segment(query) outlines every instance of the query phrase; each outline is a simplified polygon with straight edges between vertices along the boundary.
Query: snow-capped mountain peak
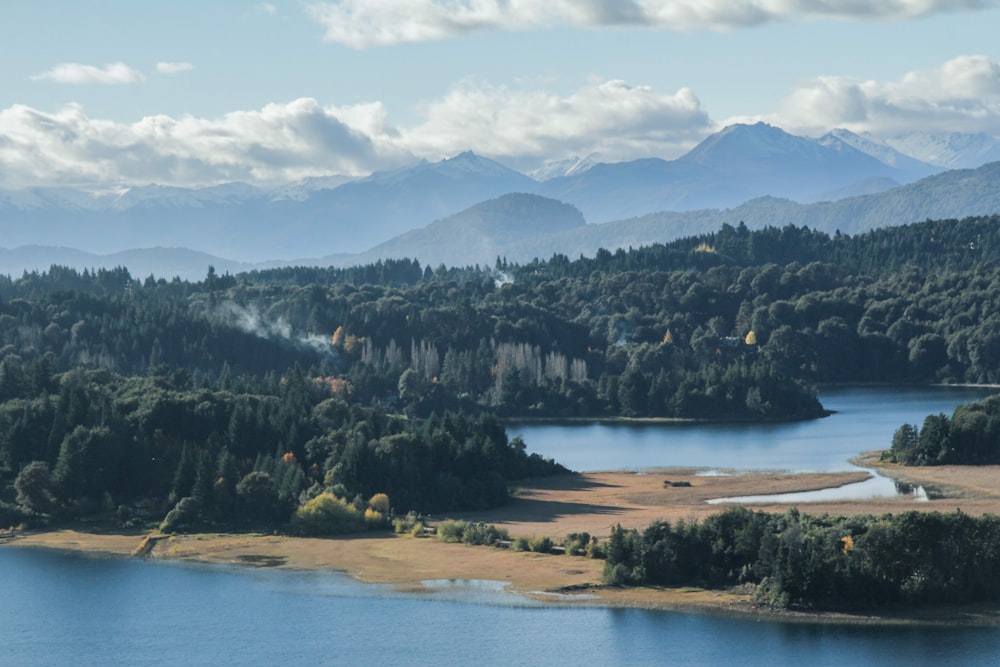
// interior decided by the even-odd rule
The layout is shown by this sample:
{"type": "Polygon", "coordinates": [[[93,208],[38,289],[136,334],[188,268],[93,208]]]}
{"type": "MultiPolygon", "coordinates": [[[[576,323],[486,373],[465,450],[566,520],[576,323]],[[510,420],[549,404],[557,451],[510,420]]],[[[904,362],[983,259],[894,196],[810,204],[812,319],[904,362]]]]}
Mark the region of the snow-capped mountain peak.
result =
{"type": "Polygon", "coordinates": [[[1000,161],[1000,140],[983,133],[970,134],[955,132],[912,132],[888,138],[886,143],[897,150],[922,161],[947,169],[959,169],[976,168],[990,162],[1000,161]]]}
{"type": "Polygon", "coordinates": [[[601,163],[601,157],[599,153],[592,153],[584,157],[573,156],[568,158],[555,160],[548,160],[539,168],[530,171],[526,174],[540,183],[555,178],[582,174],[594,166],[601,163]]]}
{"type": "Polygon", "coordinates": [[[888,144],[869,135],[859,135],[843,128],[836,128],[816,140],[819,144],[836,149],[843,147],[848,147],[874,157],[885,164],[905,172],[914,180],[941,171],[935,165],[916,159],[897,150],[888,144]]]}
{"type": "Polygon", "coordinates": [[[823,148],[811,139],[790,134],[781,129],[762,122],[751,124],[736,124],[728,126],[708,137],[677,161],[705,165],[718,165],[749,160],[759,161],[779,156],[795,156],[815,159],[823,154],[823,148]]]}

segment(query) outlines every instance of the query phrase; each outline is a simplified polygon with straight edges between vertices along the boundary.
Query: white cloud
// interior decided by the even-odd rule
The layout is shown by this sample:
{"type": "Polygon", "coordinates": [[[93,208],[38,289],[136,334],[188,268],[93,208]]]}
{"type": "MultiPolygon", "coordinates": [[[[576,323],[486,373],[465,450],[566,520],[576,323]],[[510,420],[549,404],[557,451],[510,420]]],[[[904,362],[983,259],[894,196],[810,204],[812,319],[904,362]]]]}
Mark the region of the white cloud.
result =
{"type": "Polygon", "coordinates": [[[427,106],[425,119],[419,126],[402,131],[401,143],[413,153],[434,159],[447,156],[468,148],[490,156],[520,160],[526,158],[549,158],[598,152],[608,161],[650,156],[675,156],[711,131],[712,123],[692,90],[684,88],[672,95],[658,93],[648,86],[632,86],[618,80],[594,82],[566,96],[559,96],[541,90],[517,89],[472,82],[461,82],[443,98],[427,106]]]}
{"type": "Polygon", "coordinates": [[[598,152],[607,160],[678,155],[715,128],[691,89],[663,95],[650,88],[613,80],[593,82],[564,97],[535,88],[513,88],[461,81],[442,98],[424,106],[422,121],[408,128],[390,125],[386,109],[378,102],[345,106],[324,106],[309,97],[256,110],[232,112],[218,118],[151,116],[130,124],[88,117],[78,104],[50,114],[20,104],[0,111],[0,188],[45,184],[157,183],[175,185],[200,185],[239,180],[266,184],[328,174],[360,175],[409,164],[421,158],[436,160],[469,150],[514,164],[536,166],[543,159],[598,152]]]}
{"type": "Polygon", "coordinates": [[[0,111],[0,186],[10,188],[44,184],[75,185],[154,182],[175,185],[199,185],[240,180],[268,183],[334,173],[359,175],[412,162],[414,158],[389,140],[384,111],[379,103],[349,107],[322,106],[314,99],[299,99],[286,104],[270,104],[259,110],[232,112],[220,118],[149,116],[129,125],[89,117],[75,104],[54,113],[46,113],[20,104],[0,111]]]}
{"type": "Polygon", "coordinates": [[[156,66],[156,71],[162,74],[171,75],[186,72],[195,69],[194,64],[187,62],[159,62],[156,66]]]}
{"type": "Polygon", "coordinates": [[[956,57],[935,68],[910,72],[895,82],[864,81],[845,77],[820,77],[804,82],[785,99],[780,110],[773,118],[781,126],[802,131],[822,131],[834,127],[845,127],[854,131],[866,131],[883,136],[912,131],[940,130],[1000,134],[1000,63],[982,55],[956,57]]]}
{"type": "Polygon", "coordinates": [[[31,76],[32,80],[46,80],[60,83],[81,85],[82,84],[127,84],[141,82],[145,78],[142,73],[121,62],[108,64],[103,69],[95,66],[73,63],[60,64],[50,70],[31,76]]]}
{"type": "MultiPolygon", "coordinates": [[[[102,68],[90,65],[74,63],[66,63],[60,64],[47,71],[31,76],[31,80],[50,81],[58,83],[79,85],[90,84],[103,84],[107,85],[136,83],[144,81],[146,77],[142,72],[130,67],[123,62],[109,64],[102,68]]],[[[194,64],[187,62],[157,62],[156,71],[161,74],[172,75],[193,70],[194,64]]]]}
{"type": "MultiPolygon", "coordinates": [[[[506,87],[466,79],[419,109],[420,120],[402,127],[390,123],[388,110],[379,102],[340,106],[324,105],[309,97],[252,110],[236,111],[215,118],[150,116],[129,124],[88,117],[81,106],[71,105],[53,113],[18,105],[0,110],[0,188],[47,184],[77,185],[154,182],[173,185],[201,185],[238,180],[268,184],[331,174],[356,176],[409,164],[419,159],[437,160],[469,150],[527,169],[547,160],[598,153],[607,161],[679,156],[718,127],[692,90],[685,87],[670,94],[618,80],[594,80],[565,95],[550,92],[545,81],[523,81],[506,87]]],[[[766,120],[798,134],[820,134],[838,126],[886,138],[910,131],[980,132],[1000,136],[1000,63],[982,55],[956,57],[934,68],[910,72],[895,81],[885,82],[838,77],[820,77],[803,82],[787,96],[777,111],[764,117],[729,119],[725,123],[766,120]]]]}
{"type": "Polygon", "coordinates": [[[938,13],[978,10],[998,6],[997,0],[337,0],[306,5],[309,15],[324,27],[326,40],[358,48],[444,39],[484,30],[526,30],[562,26],[588,27],[633,26],[675,30],[723,30],[797,19],[888,20],[908,19],[938,13]]]}

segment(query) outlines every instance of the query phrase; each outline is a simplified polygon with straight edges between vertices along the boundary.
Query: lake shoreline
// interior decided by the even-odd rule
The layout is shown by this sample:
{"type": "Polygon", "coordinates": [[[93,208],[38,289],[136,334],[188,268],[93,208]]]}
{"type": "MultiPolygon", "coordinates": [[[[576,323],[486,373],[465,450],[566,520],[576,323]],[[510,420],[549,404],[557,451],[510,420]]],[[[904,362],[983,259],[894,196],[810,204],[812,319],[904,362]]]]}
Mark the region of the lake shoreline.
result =
{"type": "MultiPolygon", "coordinates": [[[[274,567],[291,570],[338,571],[364,583],[388,585],[400,591],[424,594],[427,581],[480,580],[507,582],[505,591],[550,605],[631,608],[718,615],[783,622],[896,625],[1000,625],[1000,605],[989,605],[861,613],[776,609],[756,604],[748,592],[697,589],[617,588],[601,584],[602,560],[446,543],[432,539],[379,533],[337,538],[310,538],[279,535],[218,533],[166,535],[85,532],[80,525],[75,529],[26,532],[0,542],[0,547],[52,549],[121,558],[132,557],[246,567],[274,567]]],[[[587,532],[604,540],[615,525],[643,528],[655,520],[698,520],[722,510],[723,506],[706,504],[708,498],[831,487],[847,483],[859,473],[783,473],[754,471],[726,477],[703,477],[695,469],[663,469],[638,473],[618,472],[569,475],[537,480],[523,486],[508,505],[488,511],[463,513],[451,517],[497,524],[515,536],[546,535],[557,539],[573,532],[587,532]],[[690,487],[667,485],[666,481],[687,481],[690,487]]],[[[899,498],[798,504],[801,511],[816,514],[878,514],[913,510],[950,512],[960,508],[969,513],[993,513],[1000,504],[1000,468],[972,469],[955,466],[930,470],[877,465],[881,473],[956,490],[956,495],[918,504],[899,498]]],[[[790,506],[777,504],[748,504],[751,508],[783,513],[790,506]]]]}
{"type": "MultiPolygon", "coordinates": [[[[749,592],[693,588],[615,587],[595,582],[577,583],[545,589],[522,590],[507,579],[491,579],[493,568],[484,568],[478,575],[465,577],[443,576],[415,581],[403,576],[363,576],[364,568],[342,562],[316,562],[309,557],[301,563],[288,554],[302,549],[299,541],[317,539],[251,534],[193,534],[162,537],[166,540],[196,541],[207,547],[205,552],[187,549],[175,555],[155,553],[147,557],[153,560],[236,567],[249,569],[271,567],[292,571],[326,571],[344,574],[361,583],[388,586],[398,592],[416,595],[431,594],[434,589],[428,582],[495,581],[503,585],[504,594],[526,598],[547,606],[617,608],[708,615],[779,623],[949,627],[1000,626],[1000,607],[992,605],[914,609],[880,612],[819,611],[770,607],[756,602],[749,592]],[[224,558],[219,556],[219,549],[228,552],[224,558]]],[[[31,533],[7,543],[12,548],[53,550],[100,558],[134,558],[124,545],[135,546],[142,540],[138,535],[103,535],[71,531],[58,531],[54,533],[31,533]]],[[[566,565],[566,559],[588,561],[582,557],[532,554],[488,547],[449,545],[432,540],[384,535],[375,539],[369,536],[337,539],[340,543],[364,542],[357,551],[358,556],[371,555],[371,540],[420,542],[428,560],[454,561],[454,554],[443,554],[436,547],[452,547],[451,551],[462,550],[469,561],[481,560],[494,564],[501,553],[526,560],[544,558],[566,565]]],[[[562,571],[572,573],[579,570],[570,563],[571,569],[562,571]]]]}
{"type": "Polygon", "coordinates": [[[717,425],[721,424],[748,425],[799,423],[833,416],[837,411],[824,408],[820,414],[766,419],[735,418],[696,418],[674,417],[630,417],[618,416],[596,417],[569,417],[527,416],[504,418],[503,423],[507,426],[521,424],[534,426],[539,425],[569,426],[590,425],[657,425],[661,426],[682,425],[717,425]]]}

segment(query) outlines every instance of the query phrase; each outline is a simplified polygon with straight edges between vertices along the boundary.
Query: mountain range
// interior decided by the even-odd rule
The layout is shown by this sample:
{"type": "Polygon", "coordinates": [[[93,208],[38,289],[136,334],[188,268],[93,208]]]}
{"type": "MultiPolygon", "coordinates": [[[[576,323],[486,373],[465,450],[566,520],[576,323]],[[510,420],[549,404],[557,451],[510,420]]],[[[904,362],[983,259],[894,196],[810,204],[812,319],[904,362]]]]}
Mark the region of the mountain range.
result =
{"type": "Polygon", "coordinates": [[[0,192],[0,245],[14,250],[0,251],[0,272],[41,269],[52,263],[95,267],[120,262],[138,275],[201,277],[210,262],[220,271],[237,271],[256,264],[318,263],[343,265],[388,257],[418,257],[423,263],[454,265],[491,262],[500,254],[517,261],[558,252],[572,255],[666,240],[743,220],[752,227],[790,222],[849,233],[931,217],[951,217],[1000,211],[994,196],[998,169],[944,171],[944,164],[977,164],[978,159],[1000,158],[1000,143],[985,135],[909,135],[884,142],[838,129],[816,139],[793,135],[764,123],[728,126],[676,160],[647,159],[605,164],[595,155],[550,163],[528,176],[468,151],[449,159],[350,180],[336,176],[308,179],[269,190],[238,182],[203,188],[180,188],[154,185],[93,191],[49,187],[0,192]]]}
{"type": "Polygon", "coordinates": [[[862,140],[846,141],[847,131],[826,135],[818,140],[793,135],[763,123],[752,125],[732,125],[706,139],[680,158],[670,161],[653,158],[613,164],[600,163],[583,172],[546,181],[535,192],[576,205],[591,223],[607,222],[658,211],[679,211],[731,207],[753,198],[768,195],[800,201],[816,201],[835,191],[841,196],[870,192],[875,181],[885,190],[941,170],[911,158],[891,164],[862,149],[874,150],[877,145],[862,140]]]}
{"type": "Polygon", "coordinates": [[[561,203],[534,195],[514,195],[483,203],[447,219],[416,230],[357,256],[323,258],[314,263],[344,266],[367,263],[380,258],[418,258],[423,264],[457,266],[476,264],[491,265],[498,256],[519,264],[558,253],[574,258],[581,255],[592,256],[600,249],[614,250],[671,241],[678,238],[717,231],[722,225],[744,223],[751,229],[792,224],[831,233],[855,234],[878,228],[931,219],[957,219],[1000,212],[1000,161],[972,170],[950,170],[884,192],[806,204],[769,196],[756,198],[733,208],[654,213],[629,219],[595,224],[572,224],[573,215],[567,213],[561,218],[548,212],[561,203]],[[509,211],[520,210],[522,234],[511,238],[509,211]],[[475,228],[476,242],[472,243],[454,230],[475,228]]]}

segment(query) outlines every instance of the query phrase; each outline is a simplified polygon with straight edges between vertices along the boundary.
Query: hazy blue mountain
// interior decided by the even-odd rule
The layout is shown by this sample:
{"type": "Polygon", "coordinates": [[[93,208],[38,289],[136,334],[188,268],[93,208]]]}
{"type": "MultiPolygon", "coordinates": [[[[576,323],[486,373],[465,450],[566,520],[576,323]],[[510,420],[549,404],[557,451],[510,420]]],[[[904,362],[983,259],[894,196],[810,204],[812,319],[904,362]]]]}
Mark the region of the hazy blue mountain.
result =
{"type": "Polygon", "coordinates": [[[948,169],[959,169],[976,168],[990,162],[1000,161],[1000,140],[983,133],[937,132],[926,131],[905,133],[885,140],[888,145],[909,156],[948,169]]]}
{"type": "Polygon", "coordinates": [[[135,186],[126,190],[113,200],[108,208],[115,211],[169,209],[200,208],[231,205],[243,205],[261,200],[265,197],[265,191],[246,183],[234,182],[225,184],[200,188],[185,188],[157,185],[135,186]]]}
{"type": "Polygon", "coordinates": [[[869,136],[858,135],[845,129],[835,129],[816,140],[822,145],[834,148],[849,147],[869,155],[888,165],[906,173],[908,181],[915,180],[943,171],[943,167],[916,159],[897,150],[884,142],[875,139],[869,136]]]}
{"type": "Polygon", "coordinates": [[[62,211],[66,213],[106,209],[120,195],[113,191],[95,193],[68,188],[40,187],[34,187],[18,190],[0,191],[0,215],[12,211],[62,211]]]}
{"type": "Polygon", "coordinates": [[[386,258],[416,258],[426,265],[436,266],[443,263],[448,266],[492,265],[496,258],[503,255],[506,247],[514,243],[529,243],[537,237],[583,228],[586,223],[580,211],[571,205],[532,194],[512,193],[475,205],[454,215],[446,217],[420,229],[410,231],[359,255],[349,257],[327,258],[324,263],[339,265],[363,264],[386,258]]]}
{"type": "MultiPolygon", "coordinates": [[[[464,258],[507,255],[514,260],[565,251],[569,255],[654,241],[741,220],[756,225],[794,223],[847,232],[931,217],[952,217],[992,211],[996,182],[983,185],[987,172],[943,174],[914,183],[915,177],[941,168],[912,156],[934,153],[935,161],[972,161],[1000,153],[999,142],[985,135],[910,135],[885,143],[838,129],[817,140],[793,135],[763,123],[727,126],[677,160],[645,159],[613,164],[595,162],[596,156],[549,165],[538,178],[561,174],[543,183],[469,151],[437,163],[426,163],[351,180],[335,176],[309,179],[268,190],[240,182],[195,189],[154,185],[86,191],[69,188],[37,188],[0,192],[0,242],[9,247],[36,245],[70,247],[103,256],[133,248],[190,248],[216,258],[276,265],[309,257],[344,263],[347,256],[419,256],[429,263],[467,263],[464,258]],[[525,198],[503,199],[504,194],[529,193],[575,206],[575,213],[525,198]],[[588,222],[609,224],[581,226],[575,216],[580,212],[588,222]],[[526,208],[515,216],[507,209],[515,203],[526,208]],[[518,220],[534,221],[519,227],[518,220]]],[[[182,261],[175,270],[168,263],[152,273],[190,275],[182,261]]]]}
{"type": "Polygon", "coordinates": [[[307,182],[296,188],[283,187],[271,192],[240,183],[193,189],[152,185],[130,188],[124,191],[90,194],[50,188],[0,193],[0,240],[9,247],[36,244],[68,246],[103,255],[135,247],[186,247],[247,262],[357,252],[483,201],[511,192],[534,190],[537,181],[473,153],[464,153],[450,159],[383,173],[329,187],[332,181],[307,182]]]}
{"type": "Polygon", "coordinates": [[[817,193],[801,203],[810,203],[828,201],[836,201],[842,199],[864,195],[875,194],[883,192],[899,187],[900,183],[893,179],[885,177],[872,177],[859,181],[853,182],[846,186],[827,191],[817,193]]]}
{"type": "Polygon", "coordinates": [[[873,183],[877,179],[897,184],[912,181],[915,177],[843,142],[828,145],[809,138],[796,136],[764,123],[732,125],[709,137],[677,160],[646,159],[613,164],[597,164],[581,174],[552,179],[541,184],[535,192],[577,205],[590,222],[601,222],[666,210],[680,211],[730,207],[759,196],[774,196],[807,202],[822,194],[873,183]]]}
{"type": "Polygon", "coordinates": [[[46,271],[53,265],[65,266],[79,270],[111,269],[121,266],[126,267],[135,278],[143,278],[153,275],[157,278],[171,279],[176,276],[188,280],[202,280],[211,264],[220,275],[227,272],[233,274],[254,268],[250,265],[182,248],[158,248],[136,249],[103,255],[86,252],[70,248],[33,245],[10,249],[0,248],[0,274],[18,277],[25,272],[46,271]]]}
{"type": "Polygon", "coordinates": [[[573,257],[594,254],[600,247],[612,250],[668,241],[685,236],[715,231],[725,223],[736,225],[742,221],[751,229],[792,224],[834,233],[856,234],[876,228],[910,223],[930,219],[960,219],[965,217],[1000,213],[1000,162],[994,162],[973,170],[955,170],[943,172],[885,192],[832,201],[803,204],[775,197],[756,198],[733,208],[677,212],[659,212],[625,220],[597,224],[506,246],[503,253],[512,261],[526,261],[536,256],[545,257],[557,252],[573,257]]]}
{"type": "Polygon", "coordinates": [[[600,163],[600,154],[592,153],[582,158],[575,156],[567,159],[546,161],[542,166],[526,173],[536,181],[543,182],[555,178],[580,174],[600,163]]]}
{"type": "Polygon", "coordinates": [[[348,176],[335,175],[319,177],[310,177],[272,189],[267,195],[270,200],[275,201],[289,200],[300,201],[306,200],[317,192],[324,190],[330,190],[357,179],[348,176]]]}
{"type": "Polygon", "coordinates": [[[299,206],[293,216],[288,216],[284,229],[287,239],[275,239],[274,248],[282,250],[278,257],[300,256],[304,236],[306,247],[329,250],[325,254],[362,251],[411,230],[460,211],[480,202],[513,192],[532,191],[538,182],[494,161],[467,152],[441,162],[376,174],[366,178],[350,182],[334,189],[317,193],[299,206]]]}

